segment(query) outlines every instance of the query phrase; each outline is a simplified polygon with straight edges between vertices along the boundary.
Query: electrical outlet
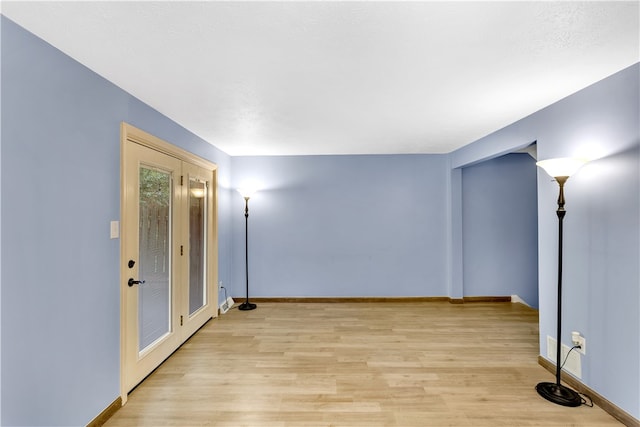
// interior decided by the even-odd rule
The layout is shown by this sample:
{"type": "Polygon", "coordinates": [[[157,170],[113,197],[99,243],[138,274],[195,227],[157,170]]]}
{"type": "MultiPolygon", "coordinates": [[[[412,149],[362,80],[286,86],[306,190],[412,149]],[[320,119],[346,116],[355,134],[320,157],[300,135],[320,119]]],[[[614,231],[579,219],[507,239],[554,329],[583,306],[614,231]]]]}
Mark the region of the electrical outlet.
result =
{"type": "Polygon", "coordinates": [[[574,346],[577,346],[576,350],[583,355],[586,354],[586,339],[580,334],[581,333],[576,331],[572,331],[571,335],[572,337],[572,342],[574,346]]]}
{"type": "Polygon", "coordinates": [[[579,335],[573,340],[574,345],[578,345],[581,347],[575,350],[584,355],[586,354],[586,340],[583,336],[579,335]]]}

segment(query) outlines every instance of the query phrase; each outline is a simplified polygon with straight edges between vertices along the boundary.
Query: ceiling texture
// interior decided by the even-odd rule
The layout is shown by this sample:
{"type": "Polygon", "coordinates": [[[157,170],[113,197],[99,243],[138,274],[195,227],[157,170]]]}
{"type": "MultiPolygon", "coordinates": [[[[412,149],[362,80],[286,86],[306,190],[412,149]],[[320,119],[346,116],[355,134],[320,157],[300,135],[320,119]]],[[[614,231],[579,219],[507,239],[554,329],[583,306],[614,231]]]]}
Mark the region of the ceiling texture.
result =
{"type": "Polygon", "coordinates": [[[230,155],[286,155],[446,153],[470,143],[639,61],[640,57],[639,2],[516,1],[512,2],[454,1],[416,2],[333,1],[235,2],[197,1],[18,2],[2,1],[2,14],[230,155]]]}

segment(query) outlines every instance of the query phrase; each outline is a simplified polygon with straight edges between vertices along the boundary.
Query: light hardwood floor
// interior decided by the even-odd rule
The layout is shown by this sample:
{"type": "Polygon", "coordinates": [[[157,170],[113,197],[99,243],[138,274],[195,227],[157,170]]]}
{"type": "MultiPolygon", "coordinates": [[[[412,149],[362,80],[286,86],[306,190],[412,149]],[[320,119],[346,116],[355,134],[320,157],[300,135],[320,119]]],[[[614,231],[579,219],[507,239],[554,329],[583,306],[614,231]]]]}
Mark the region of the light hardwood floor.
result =
{"type": "Polygon", "coordinates": [[[567,408],[550,403],[538,396],[534,387],[539,381],[554,381],[553,375],[538,365],[538,313],[520,304],[494,303],[450,304],[446,302],[351,302],[344,303],[261,303],[255,311],[242,312],[235,309],[209,322],[167,361],[130,394],[128,403],[107,422],[106,426],[250,426],[254,427],[355,426],[371,427],[382,426],[510,426],[622,426],[619,422],[598,407],[567,408]]]}

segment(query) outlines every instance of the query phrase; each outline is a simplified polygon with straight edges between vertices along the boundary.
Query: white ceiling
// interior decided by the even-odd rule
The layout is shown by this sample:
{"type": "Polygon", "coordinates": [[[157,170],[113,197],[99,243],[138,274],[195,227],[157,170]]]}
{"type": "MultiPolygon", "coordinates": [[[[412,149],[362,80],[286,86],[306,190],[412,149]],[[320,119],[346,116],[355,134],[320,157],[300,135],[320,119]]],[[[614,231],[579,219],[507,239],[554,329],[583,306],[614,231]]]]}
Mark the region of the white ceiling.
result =
{"type": "Polygon", "coordinates": [[[1,13],[230,155],[445,153],[461,147],[639,61],[639,2],[449,2],[330,2],[326,1],[286,2],[143,1],[139,2],[3,2],[1,13]]]}

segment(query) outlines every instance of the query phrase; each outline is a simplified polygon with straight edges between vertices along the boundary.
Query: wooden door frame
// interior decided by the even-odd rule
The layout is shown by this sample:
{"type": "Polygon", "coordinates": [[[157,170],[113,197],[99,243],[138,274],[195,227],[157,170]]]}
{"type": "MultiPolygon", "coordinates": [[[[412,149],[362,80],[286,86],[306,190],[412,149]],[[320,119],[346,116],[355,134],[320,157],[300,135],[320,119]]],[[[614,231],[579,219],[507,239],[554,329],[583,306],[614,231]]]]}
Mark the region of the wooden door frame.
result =
{"type": "Polygon", "coordinates": [[[212,225],[207,237],[208,252],[207,263],[207,282],[210,298],[209,303],[213,306],[212,317],[217,317],[218,295],[216,283],[218,282],[218,240],[217,217],[217,165],[169,143],[129,124],[121,122],[120,154],[120,216],[121,222],[120,245],[120,282],[119,286],[120,292],[120,394],[123,406],[126,402],[129,390],[126,390],[124,378],[125,366],[125,335],[127,322],[125,306],[125,291],[127,287],[128,272],[126,268],[125,251],[125,243],[123,221],[126,203],[125,187],[126,183],[125,172],[125,145],[130,141],[186,162],[193,164],[212,171],[211,196],[212,205],[210,211],[212,225]]]}

